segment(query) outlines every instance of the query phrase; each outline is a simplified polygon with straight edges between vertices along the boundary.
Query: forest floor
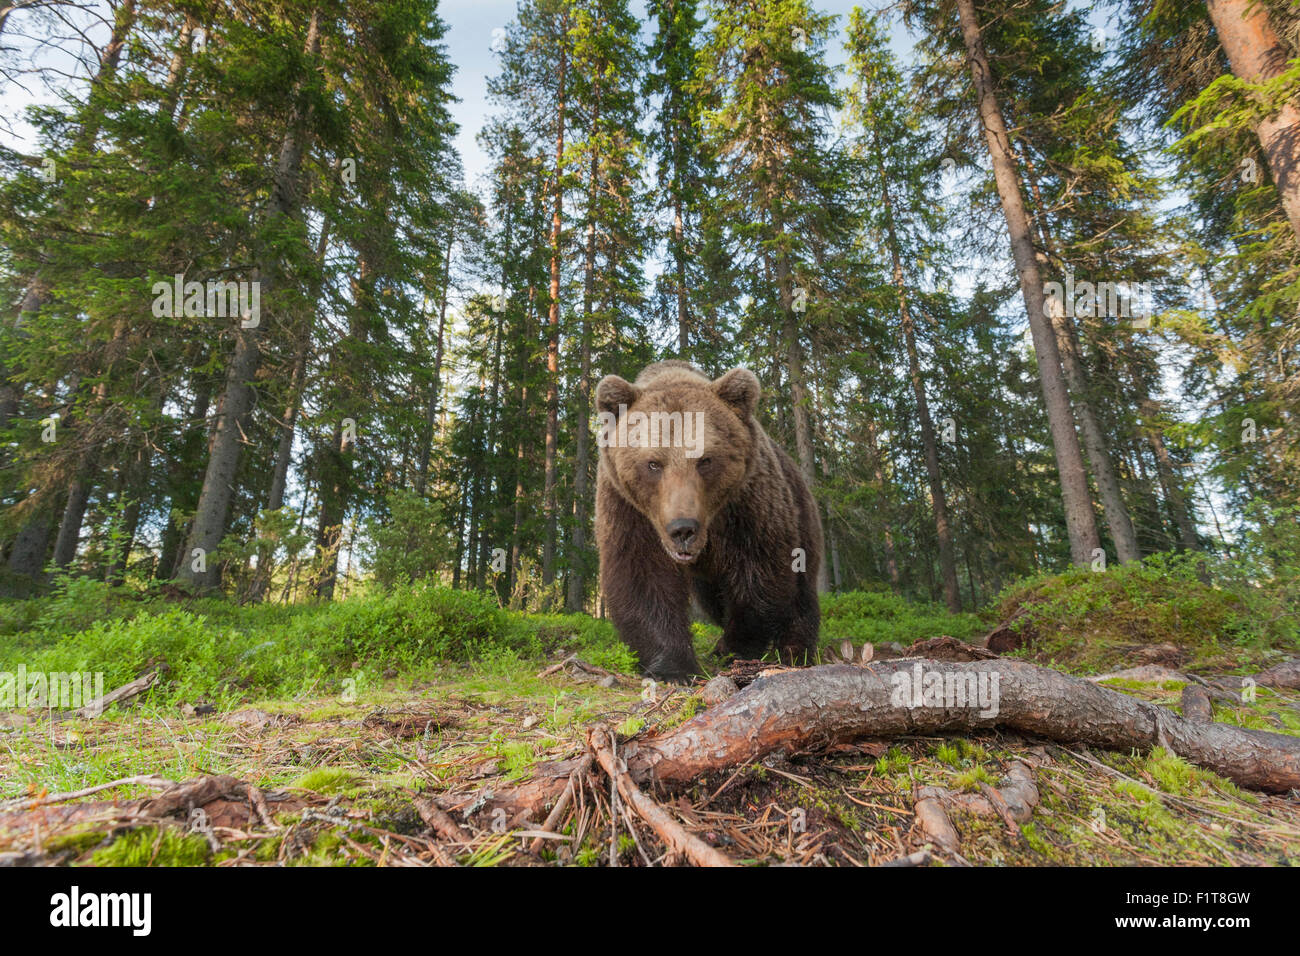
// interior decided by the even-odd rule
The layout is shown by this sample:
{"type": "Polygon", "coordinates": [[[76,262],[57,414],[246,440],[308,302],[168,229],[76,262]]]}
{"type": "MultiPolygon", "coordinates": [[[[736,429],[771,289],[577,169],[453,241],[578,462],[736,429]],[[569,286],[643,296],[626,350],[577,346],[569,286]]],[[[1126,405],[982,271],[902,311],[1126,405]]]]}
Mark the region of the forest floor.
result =
{"type": "MultiPolygon", "coordinates": [[[[610,669],[584,660],[576,636],[551,628],[530,655],[386,670],[359,685],[267,697],[227,695],[216,704],[145,692],[93,719],[14,711],[0,715],[0,862],[13,865],[610,865],[649,865],[665,862],[661,836],[625,808],[611,815],[608,777],[594,775],[576,789],[573,808],[553,834],[458,812],[451,834],[426,812],[431,795],[460,795],[456,810],[469,810],[526,779],[539,763],[583,754],[590,726],[606,725],[622,740],[659,735],[705,710],[701,687],[649,686],[628,667],[610,669]]],[[[1300,794],[1251,793],[1164,750],[1120,753],[1056,743],[1015,733],[865,739],[815,753],[781,753],[697,780],[687,791],[651,793],[684,829],[743,865],[875,865],[908,857],[935,865],[1293,865],[1300,862],[1300,794]],[[939,849],[914,816],[920,787],[976,794],[996,785],[1016,760],[1031,768],[1040,800],[1023,822],[948,807],[958,846],[939,849]]],[[[1116,690],[1178,711],[1184,675],[1249,674],[1281,659],[1290,649],[1228,645],[1212,639],[1165,641],[1169,635],[1149,627],[1146,642],[1130,628],[1089,635],[1086,654],[1065,655],[1039,620],[1038,639],[1014,655],[1074,674],[1149,665],[1147,671],[1102,682],[1116,690]]],[[[1215,699],[1213,720],[1300,736],[1300,691],[1259,687],[1239,700],[1215,699]]],[[[843,653],[830,626],[825,659],[843,653]]],[[[880,659],[898,650],[884,641],[873,644],[880,659]]],[[[714,635],[700,629],[702,651],[714,635]]]]}

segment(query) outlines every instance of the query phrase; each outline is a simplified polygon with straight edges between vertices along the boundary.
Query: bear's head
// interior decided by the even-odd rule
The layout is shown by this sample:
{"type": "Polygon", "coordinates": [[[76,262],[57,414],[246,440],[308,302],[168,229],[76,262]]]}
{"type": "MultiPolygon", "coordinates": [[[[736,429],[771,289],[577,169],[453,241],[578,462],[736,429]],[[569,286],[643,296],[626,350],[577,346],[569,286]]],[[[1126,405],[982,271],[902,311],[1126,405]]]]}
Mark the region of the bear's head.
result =
{"type": "Polygon", "coordinates": [[[650,521],[672,561],[685,565],[696,561],[708,543],[710,520],[716,516],[747,478],[753,460],[758,427],[753,418],[760,395],[760,384],[751,371],[737,368],[712,381],[686,363],[673,362],[649,367],[633,384],[615,375],[606,376],[596,388],[596,403],[600,419],[598,442],[608,475],[620,493],[650,521]]]}

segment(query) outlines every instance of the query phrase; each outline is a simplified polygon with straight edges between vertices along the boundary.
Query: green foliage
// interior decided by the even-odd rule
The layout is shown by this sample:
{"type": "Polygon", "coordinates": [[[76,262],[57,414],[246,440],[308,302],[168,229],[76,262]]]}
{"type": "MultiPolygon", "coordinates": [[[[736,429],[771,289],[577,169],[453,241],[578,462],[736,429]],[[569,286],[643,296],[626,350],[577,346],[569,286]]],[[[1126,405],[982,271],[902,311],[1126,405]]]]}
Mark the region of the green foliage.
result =
{"type": "Polygon", "coordinates": [[[968,613],[953,615],[940,605],[911,602],[895,594],[881,591],[851,591],[821,596],[823,644],[837,644],[846,638],[856,643],[897,641],[905,647],[916,641],[942,635],[968,640],[980,633],[983,626],[977,615],[968,613]]]}
{"type": "Polygon", "coordinates": [[[165,663],[156,693],[175,701],[236,698],[250,694],[295,696],[324,681],[365,680],[366,670],[415,669],[443,661],[474,661],[496,652],[536,648],[532,627],[498,608],[488,595],[422,585],[330,604],[299,607],[265,605],[240,608],[215,599],[195,603],[192,610],[152,606],[127,617],[103,619],[82,630],[34,633],[0,653],[0,666],[11,671],[21,662],[32,670],[104,672],[106,686],[116,686],[165,663]]]}
{"type": "Polygon", "coordinates": [[[1160,554],[1129,564],[1110,566],[1100,573],[1078,567],[1056,575],[1042,575],[1014,584],[1000,595],[995,605],[999,620],[1015,618],[1017,629],[1070,643],[1086,644],[1090,638],[1104,637],[1154,643],[1198,644],[1218,642],[1265,646],[1296,641],[1296,623],[1286,593],[1261,582],[1242,580],[1235,566],[1200,555],[1160,554]],[[1209,572],[1212,584],[1201,580],[1209,572]]]}
{"type": "Polygon", "coordinates": [[[375,581],[384,587],[423,580],[435,575],[438,569],[447,565],[452,549],[445,530],[440,502],[403,489],[398,489],[389,493],[385,499],[386,515],[371,519],[368,524],[368,537],[372,547],[371,571],[375,581]]]}

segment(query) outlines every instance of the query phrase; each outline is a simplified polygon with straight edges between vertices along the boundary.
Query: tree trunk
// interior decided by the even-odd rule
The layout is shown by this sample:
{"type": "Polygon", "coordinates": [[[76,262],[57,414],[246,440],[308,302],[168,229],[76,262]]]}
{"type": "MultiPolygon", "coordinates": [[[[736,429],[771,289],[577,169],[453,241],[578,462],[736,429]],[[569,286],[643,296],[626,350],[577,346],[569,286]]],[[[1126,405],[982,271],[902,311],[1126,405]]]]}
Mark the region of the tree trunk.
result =
{"type": "Polygon", "coordinates": [[[552,218],[547,353],[547,419],[545,441],[544,507],[545,525],[542,577],[548,604],[550,600],[550,588],[555,579],[555,565],[558,525],[557,489],[559,339],[561,251],[563,200],[563,157],[566,114],[566,49],[561,45],[557,85],[555,175],[552,218]]]}
{"type": "Polygon", "coordinates": [[[980,118],[990,154],[997,189],[1007,224],[1039,370],[1040,381],[1059,475],[1072,562],[1080,567],[1091,563],[1100,544],[1081,447],[1077,436],[1054,331],[1044,311],[1044,288],[1007,130],[994,90],[992,72],[985,53],[973,0],[956,0],[980,118]]]}
{"type": "Polygon", "coordinates": [[[342,538],[342,528],[346,502],[346,465],[348,445],[342,424],[336,424],[329,446],[323,449],[319,459],[320,474],[318,496],[321,503],[315,542],[317,573],[312,585],[315,597],[327,601],[332,599],[337,576],[339,549],[342,538]]]}
{"type": "MultiPolygon", "coordinates": [[[[215,434],[210,444],[209,459],[190,536],[182,556],[178,579],[202,591],[216,586],[220,576],[215,552],[225,532],[243,437],[242,424],[252,408],[255,395],[251,383],[260,364],[260,326],[246,329],[238,317],[234,326],[235,348],[228,367],[225,389],[217,406],[215,434]]],[[[274,219],[296,215],[298,182],[304,153],[310,142],[309,117],[295,112],[281,146],[273,187],[270,214],[274,219]]],[[[268,257],[256,266],[254,281],[261,282],[260,295],[264,300],[275,280],[276,264],[268,257]]],[[[304,48],[308,58],[316,58],[320,49],[320,11],[313,9],[304,48]]]]}
{"type": "Polygon", "coordinates": [[[882,159],[877,135],[876,148],[892,267],[892,278],[898,294],[900,321],[908,359],[909,375],[918,411],[938,545],[940,569],[945,602],[951,613],[961,612],[961,600],[956,571],[955,556],[946,497],[938,458],[937,443],[920,368],[894,217],[888,177],[882,159]]]}
{"type": "MultiPolygon", "coordinates": [[[[876,481],[883,504],[888,500],[888,493],[881,454],[876,436],[876,423],[869,420],[866,424],[866,431],[868,451],[871,459],[873,475],[876,481]]],[[[883,528],[882,537],[886,568],[893,590],[897,593],[900,586],[900,574],[895,552],[893,536],[889,525],[888,514],[882,506],[882,520],[883,528]]]]}
{"type": "Polygon", "coordinates": [[[417,494],[424,495],[427,489],[433,439],[435,434],[441,387],[441,367],[444,355],[445,327],[449,293],[451,260],[455,237],[454,221],[449,224],[442,282],[432,375],[426,408],[425,429],[421,439],[420,459],[415,488],[417,494]]]}
{"type": "Polygon", "coordinates": [[[1164,487],[1167,501],[1179,532],[1179,537],[1181,548],[1192,553],[1200,550],[1195,528],[1183,491],[1157,421],[1157,409],[1153,401],[1145,399],[1139,410],[1144,420],[1143,431],[1154,456],[1161,483],[1164,487]]]}
{"type": "MultiPolygon", "coordinates": [[[[1141,554],[1133,524],[1114,469],[1114,460],[1103,430],[1093,410],[1092,400],[1076,328],[1066,311],[1054,299],[1052,308],[1044,305],[1055,331],[1064,374],[1087,456],[1098,490],[1107,524],[1116,547],[1119,563],[1140,560],[1141,554]]],[[[1036,211],[1035,216],[1045,252],[1038,250],[1039,266],[1046,266],[1048,254],[1064,267],[1064,261],[1054,248],[1032,159],[1026,154],[1025,163],[1036,211]]]]}
{"type": "Polygon", "coordinates": [[[45,566],[54,509],[37,511],[23,524],[11,548],[8,560],[8,569],[12,574],[25,576],[31,579],[33,586],[41,579],[45,566]]]}
{"type": "MultiPolygon", "coordinates": [[[[1207,8],[1220,42],[1235,74],[1241,80],[1256,84],[1267,82],[1282,74],[1288,66],[1288,53],[1269,21],[1268,7],[1257,0],[1208,0],[1207,8]]],[[[1260,122],[1256,132],[1267,159],[1283,208],[1295,235],[1300,239],[1300,108],[1294,100],[1282,106],[1277,113],[1260,122]]]]}
{"type": "MultiPolygon", "coordinates": [[[[793,277],[788,256],[784,252],[777,256],[776,273],[782,309],[785,315],[784,332],[786,351],[786,372],[789,380],[796,450],[800,470],[811,494],[817,489],[813,443],[813,427],[809,420],[809,398],[803,366],[803,352],[793,305],[793,277]]],[[[828,585],[828,563],[822,554],[819,558],[816,587],[819,592],[826,592],[828,585]]]]}
{"type": "MultiPolygon", "coordinates": [[[[583,607],[586,589],[588,499],[590,456],[589,396],[591,385],[591,316],[593,307],[596,249],[596,229],[593,208],[598,186],[598,158],[593,148],[590,164],[588,190],[588,218],[584,270],[583,317],[581,330],[579,383],[577,396],[578,410],[575,440],[576,447],[574,485],[574,516],[566,609],[571,612],[580,612],[583,607]]],[[[599,117],[599,91],[597,87],[593,123],[593,129],[599,117]]]]}

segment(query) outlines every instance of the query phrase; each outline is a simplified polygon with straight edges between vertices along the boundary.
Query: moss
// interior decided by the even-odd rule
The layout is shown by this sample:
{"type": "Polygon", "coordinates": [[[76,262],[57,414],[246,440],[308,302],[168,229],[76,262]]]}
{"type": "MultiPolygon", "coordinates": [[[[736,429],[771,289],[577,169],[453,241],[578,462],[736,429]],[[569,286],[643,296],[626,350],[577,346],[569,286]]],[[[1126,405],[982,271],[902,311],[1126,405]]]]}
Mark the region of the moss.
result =
{"type": "Polygon", "coordinates": [[[646,721],[643,717],[634,716],[628,718],[624,721],[616,728],[616,732],[620,738],[630,738],[636,735],[642,729],[646,726],[646,721]]]}
{"type": "Polygon", "coordinates": [[[74,855],[79,855],[104,842],[106,836],[103,830],[87,827],[55,835],[44,841],[44,848],[48,854],[70,853],[74,855]]]}
{"type": "Polygon", "coordinates": [[[358,780],[356,773],[345,768],[337,767],[319,767],[297,778],[289,786],[293,788],[324,794],[344,794],[356,792],[358,780]]]}
{"type": "Polygon", "coordinates": [[[509,779],[520,779],[526,776],[538,759],[534,743],[530,741],[518,741],[503,744],[499,747],[498,754],[509,779]]]}
{"type": "Polygon", "coordinates": [[[1158,747],[1151,752],[1146,761],[1145,768],[1160,789],[1170,794],[1183,795],[1189,793],[1197,779],[1199,773],[1189,763],[1165,749],[1158,747]]]}
{"type": "Polygon", "coordinates": [[[1046,858],[1051,858],[1053,854],[1053,848],[1032,820],[1021,825],[1020,830],[1027,844],[1037,853],[1046,858]]]}
{"type": "Polygon", "coordinates": [[[889,750],[876,761],[876,772],[882,776],[891,776],[907,772],[912,762],[911,756],[900,747],[896,745],[889,748],[889,750]]]}
{"type": "Polygon", "coordinates": [[[90,862],[96,866],[147,867],[196,866],[209,862],[210,848],[206,840],[201,834],[186,834],[174,827],[165,827],[160,830],[156,828],[142,828],[125,833],[108,846],[95,851],[90,862]]]}
{"type": "Polygon", "coordinates": [[[983,766],[977,765],[957,775],[954,779],[952,784],[955,788],[970,792],[979,791],[981,782],[990,786],[995,786],[998,779],[983,766]]]}

